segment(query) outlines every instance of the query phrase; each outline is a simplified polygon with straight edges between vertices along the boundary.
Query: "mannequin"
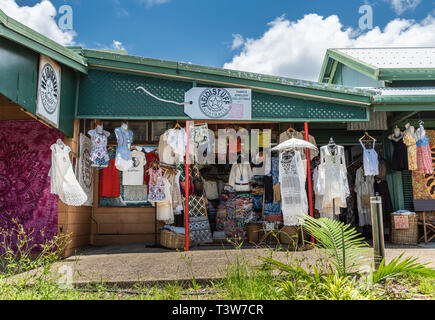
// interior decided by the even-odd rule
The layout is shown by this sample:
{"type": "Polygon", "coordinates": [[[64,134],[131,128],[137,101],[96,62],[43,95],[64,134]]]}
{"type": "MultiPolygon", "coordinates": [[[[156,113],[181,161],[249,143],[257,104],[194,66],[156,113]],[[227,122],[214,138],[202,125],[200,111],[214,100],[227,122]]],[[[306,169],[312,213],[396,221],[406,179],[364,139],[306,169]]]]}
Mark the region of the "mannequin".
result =
{"type": "Polygon", "coordinates": [[[404,143],[404,132],[402,132],[400,128],[396,125],[393,131],[393,134],[390,135],[389,138],[394,148],[392,159],[392,163],[391,168],[396,171],[401,171],[408,170],[408,154],[407,147],[404,143]]]}
{"type": "Polygon", "coordinates": [[[131,147],[133,140],[133,132],[128,129],[128,124],[124,121],[120,127],[115,129],[115,133],[118,143],[118,147],[116,151],[116,160],[115,165],[118,170],[122,171],[126,171],[133,167],[133,164],[131,152],[131,147]]]}
{"type": "Polygon", "coordinates": [[[408,133],[412,135],[414,138],[415,136],[415,127],[410,125],[410,123],[408,123],[405,125],[406,131],[405,129],[405,134],[408,133]]]}
{"type": "Polygon", "coordinates": [[[393,135],[392,133],[389,137],[390,140],[393,140],[397,142],[398,141],[402,139],[403,137],[403,133],[397,125],[396,125],[393,131],[393,135]]]}

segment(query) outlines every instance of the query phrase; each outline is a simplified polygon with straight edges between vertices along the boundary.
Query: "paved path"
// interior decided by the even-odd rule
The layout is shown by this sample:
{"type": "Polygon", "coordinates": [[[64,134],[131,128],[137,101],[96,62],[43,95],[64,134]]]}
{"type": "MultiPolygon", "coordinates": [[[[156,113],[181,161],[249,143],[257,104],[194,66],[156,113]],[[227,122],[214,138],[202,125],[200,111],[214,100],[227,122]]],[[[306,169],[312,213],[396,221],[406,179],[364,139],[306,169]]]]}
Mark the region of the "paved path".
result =
{"type": "MultiPolygon", "coordinates": [[[[104,247],[89,247],[76,255],[56,264],[56,268],[65,265],[73,267],[76,272],[74,278],[74,283],[81,284],[102,280],[110,284],[116,283],[120,286],[128,286],[138,282],[151,283],[164,281],[183,280],[191,280],[193,276],[199,280],[208,280],[222,277],[222,271],[228,263],[234,262],[237,257],[241,260],[256,264],[258,256],[267,256],[271,251],[267,249],[247,249],[239,250],[216,248],[196,248],[188,253],[171,251],[170,250],[145,248],[142,243],[137,245],[110,246],[104,247]]],[[[435,249],[426,249],[416,247],[412,248],[394,248],[386,249],[387,262],[405,251],[407,256],[418,257],[422,263],[429,263],[435,267],[435,249]]],[[[274,257],[284,262],[293,259],[298,259],[306,266],[314,263],[318,257],[315,250],[290,253],[282,252],[274,252],[274,257]]]]}

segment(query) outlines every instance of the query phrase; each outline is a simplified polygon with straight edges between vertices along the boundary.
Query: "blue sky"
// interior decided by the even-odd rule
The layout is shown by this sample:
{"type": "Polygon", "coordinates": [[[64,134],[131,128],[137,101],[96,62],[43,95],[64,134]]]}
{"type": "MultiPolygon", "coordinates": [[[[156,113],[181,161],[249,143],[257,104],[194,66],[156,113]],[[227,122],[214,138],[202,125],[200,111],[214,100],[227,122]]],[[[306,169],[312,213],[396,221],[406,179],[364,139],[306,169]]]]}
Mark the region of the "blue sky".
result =
{"type": "MultiPolygon", "coordinates": [[[[90,48],[111,48],[116,40],[119,47],[125,48],[129,54],[220,67],[224,66],[246,70],[252,64],[254,71],[269,73],[278,73],[282,70],[286,70],[284,65],[265,67],[254,65],[261,63],[259,50],[267,51],[276,47],[279,55],[276,60],[282,59],[284,49],[278,50],[280,39],[279,33],[271,40],[264,35],[268,31],[283,28],[283,34],[287,33],[288,50],[293,52],[298,50],[298,42],[292,41],[293,37],[291,24],[296,23],[308,14],[316,14],[325,18],[336,15],[339,19],[331,24],[341,26],[341,32],[352,27],[352,33],[348,34],[346,42],[338,42],[337,45],[354,46],[365,41],[348,42],[364,32],[358,31],[359,7],[367,2],[373,9],[373,24],[383,30],[389,22],[400,19],[410,21],[411,26],[415,24],[423,24],[424,19],[434,16],[435,0],[370,0],[366,1],[352,0],[345,1],[341,0],[328,1],[314,0],[151,0],[50,0],[56,9],[66,3],[73,8],[73,27],[76,34],[73,39],[74,43],[90,48]],[[233,37],[236,33],[243,41],[238,48],[232,49],[233,37]],[[232,61],[245,51],[247,58],[243,61],[232,61]],[[247,38],[252,39],[251,45],[247,45],[247,38]],[[401,12],[400,5],[406,10],[401,12]],[[273,21],[277,22],[273,25],[269,25],[273,21]]],[[[315,31],[311,33],[301,31],[304,35],[299,42],[307,50],[324,50],[324,47],[316,48],[315,43],[323,41],[315,31]]],[[[19,7],[28,6],[33,7],[42,0],[0,0],[0,8],[2,2],[14,1],[19,7]]],[[[391,37],[373,45],[395,45],[391,37]]],[[[318,24],[314,18],[305,24],[318,24]]],[[[422,45],[425,40],[409,44],[422,45]]],[[[398,44],[410,42],[407,37],[398,44]]],[[[332,32],[337,32],[337,27],[331,26],[332,32]]],[[[286,75],[292,70],[287,70],[282,74],[286,75]]],[[[330,46],[336,46],[333,39],[330,46]]],[[[323,53],[312,58],[318,59],[323,53]]],[[[397,38],[402,34],[397,31],[397,38]]],[[[431,25],[429,29],[435,32],[431,25]]],[[[274,60],[272,55],[268,60],[274,60]]]]}

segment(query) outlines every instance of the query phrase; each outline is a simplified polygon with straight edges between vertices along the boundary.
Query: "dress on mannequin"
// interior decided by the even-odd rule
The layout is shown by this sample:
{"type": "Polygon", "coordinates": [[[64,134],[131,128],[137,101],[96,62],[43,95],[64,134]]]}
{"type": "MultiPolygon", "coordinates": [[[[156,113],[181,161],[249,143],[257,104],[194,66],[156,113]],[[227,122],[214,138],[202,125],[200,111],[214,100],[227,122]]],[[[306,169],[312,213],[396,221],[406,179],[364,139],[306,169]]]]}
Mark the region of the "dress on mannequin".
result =
{"type": "Polygon", "coordinates": [[[118,146],[116,152],[116,158],[115,165],[119,171],[126,171],[133,167],[133,163],[131,151],[130,151],[133,140],[133,131],[129,130],[127,124],[123,123],[121,127],[115,129],[115,133],[117,138],[118,146]]]}

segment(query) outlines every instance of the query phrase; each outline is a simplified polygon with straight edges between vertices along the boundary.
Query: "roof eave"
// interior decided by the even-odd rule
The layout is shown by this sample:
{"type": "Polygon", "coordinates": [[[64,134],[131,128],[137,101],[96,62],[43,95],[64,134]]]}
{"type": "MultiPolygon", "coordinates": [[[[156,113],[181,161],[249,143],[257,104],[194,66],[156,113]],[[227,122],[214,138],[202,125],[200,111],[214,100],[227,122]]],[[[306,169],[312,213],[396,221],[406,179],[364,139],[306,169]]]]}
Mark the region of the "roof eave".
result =
{"type": "Polygon", "coordinates": [[[187,81],[197,81],[207,83],[213,83],[221,85],[239,86],[248,87],[260,91],[275,92],[287,95],[313,99],[318,99],[320,101],[334,101],[341,104],[368,105],[371,103],[372,92],[360,89],[337,86],[332,86],[318,83],[287,78],[239,71],[207,67],[184,63],[122,55],[92,50],[84,49],[84,53],[90,67],[94,68],[105,69],[162,76],[170,78],[184,79],[187,81]]]}
{"type": "Polygon", "coordinates": [[[80,72],[87,74],[87,64],[85,58],[54,41],[29,28],[15,20],[9,17],[0,9],[0,35],[8,39],[47,56],[55,60],[60,63],[80,72]]]}

